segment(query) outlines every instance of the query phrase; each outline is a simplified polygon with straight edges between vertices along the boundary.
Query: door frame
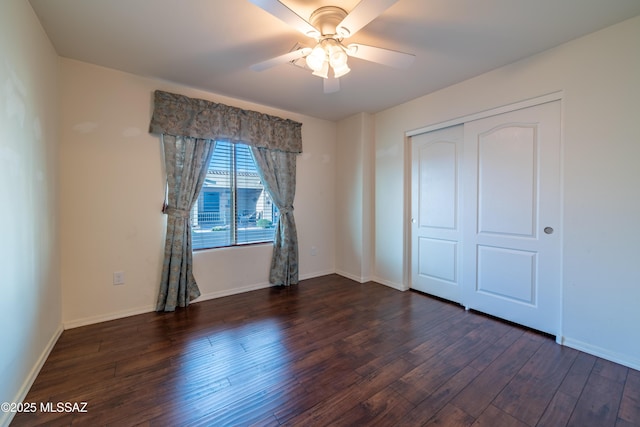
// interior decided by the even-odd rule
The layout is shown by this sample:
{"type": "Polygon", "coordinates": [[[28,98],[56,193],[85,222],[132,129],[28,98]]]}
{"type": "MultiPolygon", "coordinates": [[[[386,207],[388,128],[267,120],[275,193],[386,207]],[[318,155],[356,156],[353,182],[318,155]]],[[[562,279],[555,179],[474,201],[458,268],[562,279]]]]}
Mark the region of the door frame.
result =
{"type": "MultiPolygon", "coordinates": [[[[563,127],[564,115],[564,91],[561,90],[547,94],[458,117],[428,125],[412,130],[406,131],[404,135],[404,171],[403,176],[404,180],[403,245],[403,276],[404,290],[410,290],[412,285],[411,278],[412,265],[411,260],[412,252],[411,230],[412,164],[412,156],[411,137],[421,134],[493,116],[555,101],[560,101],[561,116],[560,121],[560,183],[560,217],[559,222],[560,234],[560,252],[562,257],[564,221],[564,142],[563,127]]],[[[556,338],[556,343],[563,344],[563,305],[561,300],[559,318],[559,332],[556,338]]],[[[563,262],[561,258],[560,263],[560,294],[563,295],[563,262]]]]}

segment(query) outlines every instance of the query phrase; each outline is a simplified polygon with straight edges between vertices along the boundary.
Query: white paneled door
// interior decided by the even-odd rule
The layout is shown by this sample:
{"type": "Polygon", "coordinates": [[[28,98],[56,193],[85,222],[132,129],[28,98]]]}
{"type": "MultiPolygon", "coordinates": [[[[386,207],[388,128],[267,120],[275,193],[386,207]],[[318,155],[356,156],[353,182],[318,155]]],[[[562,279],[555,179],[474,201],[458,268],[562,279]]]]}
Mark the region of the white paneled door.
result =
{"type": "Polygon", "coordinates": [[[465,123],[464,162],[465,217],[464,222],[464,304],[468,307],[555,335],[559,334],[561,300],[560,175],[560,101],[555,101],[471,122],[465,123]]]}
{"type": "Polygon", "coordinates": [[[460,276],[461,256],[459,240],[461,236],[460,225],[460,155],[462,151],[463,135],[463,125],[448,128],[414,136],[412,144],[412,288],[443,298],[457,302],[461,302],[460,276]]]}
{"type": "Polygon", "coordinates": [[[425,229],[426,233],[414,232],[412,247],[412,288],[461,303],[466,307],[502,318],[555,335],[560,333],[561,288],[560,189],[560,101],[555,101],[465,123],[461,132],[463,142],[457,146],[452,137],[441,137],[436,132],[452,132],[452,128],[413,137],[412,198],[413,229],[425,229]]]}

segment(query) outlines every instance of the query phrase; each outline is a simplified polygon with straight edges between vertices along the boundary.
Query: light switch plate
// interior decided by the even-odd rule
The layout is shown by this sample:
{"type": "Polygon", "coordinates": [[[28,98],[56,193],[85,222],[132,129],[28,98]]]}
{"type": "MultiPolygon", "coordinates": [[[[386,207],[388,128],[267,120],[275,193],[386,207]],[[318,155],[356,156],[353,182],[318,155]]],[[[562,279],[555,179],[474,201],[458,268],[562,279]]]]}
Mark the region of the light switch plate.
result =
{"type": "Polygon", "coordinates": [[[118,271],[113,273],[113,285],[123,285],[125,282],[124,272],[122,271],[118,271]]]}

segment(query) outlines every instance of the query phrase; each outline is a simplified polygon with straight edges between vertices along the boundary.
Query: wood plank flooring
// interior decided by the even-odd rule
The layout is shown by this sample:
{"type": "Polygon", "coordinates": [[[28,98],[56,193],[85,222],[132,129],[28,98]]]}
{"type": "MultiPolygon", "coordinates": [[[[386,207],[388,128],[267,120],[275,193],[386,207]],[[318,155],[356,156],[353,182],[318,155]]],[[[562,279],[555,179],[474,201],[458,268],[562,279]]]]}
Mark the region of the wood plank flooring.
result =
{"type": "Polygon", "coordinates": [[[640,372],[557,344],[550,337],[482,315],[416,292],[400,292],[375,283],[360,284],[333,274],[304,281],[289,288],[276,287],[198,303],[174,313],[151,313],[64,331],[24,402],[87,403],[86,412],[51,412],[19,413],[11,426],[111,425],[116,426],[328,426],[622,426],[640,426],[640,372]]]}

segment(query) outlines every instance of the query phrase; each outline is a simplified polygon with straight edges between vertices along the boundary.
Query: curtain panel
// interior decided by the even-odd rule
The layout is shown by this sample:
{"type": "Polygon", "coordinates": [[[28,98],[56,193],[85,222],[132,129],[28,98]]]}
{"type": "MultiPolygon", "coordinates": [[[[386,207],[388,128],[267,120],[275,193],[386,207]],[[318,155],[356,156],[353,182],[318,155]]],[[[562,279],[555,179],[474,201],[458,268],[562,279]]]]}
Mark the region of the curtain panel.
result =
{"type": "Polygon", "coordinates": [[[201,294],[192,273],[192,253],[190,211],[198,197],[216,141],[226,141],[250,145],[266,188],[280,212],[276,227],[274,249],[269,277],[273,285],[288,285],[298,283],[298,250],[297,235],[293,213],[293,200],[295,193],[296,155],[302,152],[301,123],[257,112],[161,91],[154,91],[154,107],[149,132],[161,135],[165,154],[168,189],[168,201],[163,211],[168,217],[162,275],[156,311],[174,311],[176,307],[184,307],[201,294]]]}
{"type": "Polygon", "coordinates": [[[215,141],[178,136],[162,135],[162,139],[167,177],[167,198],[164,212],[167,216],[166,238],[160,287],[155,311],[174,311],[176,307],[185,307],[192,300],[201,295],[193,275],[192,258],[192,242],[190,218],[190,212],[199,194],[207,173],[209,161],[215,147],[215,141]]]}
{"type": "Polygon", "coordinates": [[[293,214],[293,202],[295,197],[296,167],[296,154],[262,148],[252,147],[252,153],[256,162],[260,176],[280,214],[276,226],[273,245],[273,252],[269,280],[271,284],[287,286],[298,283],[298,246],[296,226],[293,214]]]}

